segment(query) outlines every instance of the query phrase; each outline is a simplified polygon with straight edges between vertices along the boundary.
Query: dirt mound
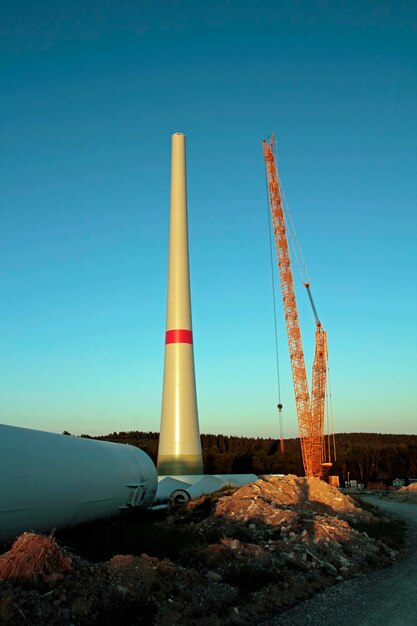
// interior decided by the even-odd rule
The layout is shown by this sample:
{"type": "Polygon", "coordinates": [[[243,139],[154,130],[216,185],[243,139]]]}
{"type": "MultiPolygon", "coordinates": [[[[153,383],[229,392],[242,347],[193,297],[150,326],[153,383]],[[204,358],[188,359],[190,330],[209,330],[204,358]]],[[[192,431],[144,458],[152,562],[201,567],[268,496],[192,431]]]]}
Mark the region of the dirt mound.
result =
{"type": "MultiPolygon", "coordinates": [[[[76,626],[126,624],[146,624],[154,626],[219,626],[259,624],[314,593],[349,577],[361,575],[370,567],[389,565],[398,554],[382,541],[370,537],[376,518],[358,507],[350,497],[344,496],[335,488],[317,480],[288,476],[273,477],[234,489],[230,488],[192,502],[168,514],[165,519],[158,518],[141,527],[139,518],[132,519],[132,526],[119,531],[133,535],[146,534],[148,543],[147,551],[152,551],[151,532],[159,557],[146,554],[117,554],[107,561],[95,564],[76,556],[70,557],[50,538],[26,533],[17,540],[10,551],[0,558],[0,575],[4,580],[0,594],[0,624],[14,626],[30,623],[34,626],[76,626]],[[162,538],[168,538],[166,549],[171,558],[161,556],[162,538]],[[30,586],[22,584],[23,576],[30,577],[30,586]]],[[[111,521],[112,529],[119,524],[111,521]]]]}
{"type": "Polygon", "coordinates": [[[338,489],[316,478],[302,478],[295,476],[290,475],[281,477],[271,477],[248,484],[236,490],[232,495],[219,499],[215,506],[214,515],[223,517],[230,520],[248,522],[246,521],[261,522],[273,527],[294,519],[300,512],[306,510],[315,513],[323,513],[357,519],[369,519],[369,514],[357,507],[351,498],[340,493],[338,489]]]}
{"type": "Polygon", "coordinates": [[[0,579],[33,579],[40,576],[44,577],[59,575],[72,569],[72,559],[58,545],[52,536],[45,536],[27,532],[20,536],[14,543],[9,551],[0,556],[0,579]]]}
{"type": "Polygon", "coordinates": [[[401,487],[398,491],[398,493],[402,494],[407,493],[417,493],[417,483],[411,483],[410,485],[401,487]]]}
{"type": "Polygon", "coordinates": [[[410,485],[401,487],[396,491],[391,493],[391,497],[402,502],[406,502],[417,503],[417,483],[411,483],[410,485]]]}

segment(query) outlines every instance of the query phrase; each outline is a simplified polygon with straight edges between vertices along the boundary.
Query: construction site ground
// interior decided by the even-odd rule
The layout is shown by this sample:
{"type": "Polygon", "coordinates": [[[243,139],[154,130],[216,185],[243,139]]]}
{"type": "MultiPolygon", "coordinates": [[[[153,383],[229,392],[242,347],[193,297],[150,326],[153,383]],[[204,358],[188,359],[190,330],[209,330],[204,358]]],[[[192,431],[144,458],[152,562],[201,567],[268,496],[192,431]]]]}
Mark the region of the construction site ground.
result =
{"type": "Polygon", "coordinates": [[[417,570],[416,566],[417,556],[417,502],[409,499],[404,502],[402,497],[406,492],[391,493],[388,498],[370,495],[363,496],[364,500],[378,507],[381,512],[402,520],[407,524],[406,547],[403,557],[389,568],[370,572],[358,579],[351,579],[303,602],[271,620],[266,621],[263,626],[335,626],[381,626],[415,626],[417,622],[417,570]]]}
{"type": "MultiPolygon", "coordinates": [[[[90,524],[50,537],[28,533],[20,536],[0,558],[0,624],[13,626],[21,624],[74,626],[92,624],[146,624],[158,626],[191,625],[206,626],[242,624],[306,624],[305,613],[302,621],[286,621],[292,606],[329,588],[340,589],[350,580],[357,580],[359,589],[366,574],[377,568],[385,568],[383,573],[389,572],[402,555],[401,538],[404,526],[361,508],[355,500],[320,480],[286,476],[264,479],[236,489],[225,489],[210,496],[203,497],[165,515],[146,514],[139,512],[113,520],[90,524]]],[[[392,506],[415,506],[407,504],[388,502],[392,506]]],[[[341,624],[339,620],[332,619],[328,624],[341,624]]]]}

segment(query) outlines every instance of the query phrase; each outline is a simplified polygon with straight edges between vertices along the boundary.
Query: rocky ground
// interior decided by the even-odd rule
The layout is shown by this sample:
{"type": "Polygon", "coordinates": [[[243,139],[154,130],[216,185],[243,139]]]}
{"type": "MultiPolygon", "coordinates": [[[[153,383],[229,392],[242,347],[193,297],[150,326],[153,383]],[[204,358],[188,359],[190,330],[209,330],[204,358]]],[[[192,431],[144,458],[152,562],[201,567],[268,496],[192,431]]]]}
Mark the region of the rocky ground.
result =
{"type": "MultiPolygon", "coordinates": [[[[89,624],[146,624],[160,626],[188,625],[259,624],[318,591],[363,574],[372,568],[387,566],[397,559],[396,541],[389,538],[392,521],[376,518],[373,513],[362,509],[348,496],[344,496],[335,488],[319,480],[285,476],[260,480],[237,489],[227,489],[199,499],[169,513],[166,518],[144,523],[136,517],[126,526],[114,521],[104,528],[91,525],[87,542],[92,547],[94,537],[100,541],[95,555],[106,554],[105,560],[94,562],[87,548],[77,554],[59,545],[54,538],[25,533],[0,558],[0,624],[16,626],[22,624],[75,626],[89,624]],[[124,535],[123,554],[117,554],[109,541],[110,529],[113,534],[124,535]],[[147,553],[143,553],[139,539],[147,535],[147,553]]],[[[73,547],[77,536],[69,534],[59,540],[73,547]]]]}
{"type": "Polygon", "coordinates": [[[296,605],[290,609],[261,624],[260,626],[336,626],[382,626],[416,626],[417,596],[415,592],[417,585],[417,570],[416,566],[417,548],[417,503],[403,502],[390,498],[368,494],[362,494],[361,498],[375,506],[384,514],[403,521],[406,525],[406,533],[402,537],[405,542],[404,558],[400,559],[389,568],[372,570],[359,578],[351,578],[342,583],[329,588],[296,605]]]}

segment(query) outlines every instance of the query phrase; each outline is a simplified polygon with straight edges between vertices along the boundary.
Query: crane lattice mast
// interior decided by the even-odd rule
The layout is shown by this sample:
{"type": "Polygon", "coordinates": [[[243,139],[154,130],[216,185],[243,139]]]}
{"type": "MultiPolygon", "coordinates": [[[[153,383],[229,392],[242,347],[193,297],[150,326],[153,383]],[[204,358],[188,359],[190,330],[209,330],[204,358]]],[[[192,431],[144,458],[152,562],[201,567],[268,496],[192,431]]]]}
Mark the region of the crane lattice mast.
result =
{"type": "Polygon", "coordinates": [[[274,135],[269,143],[263,139],[263,146],[269,193],[269,201],[280,279],[289,350],[303,463],[306,476],[323,477],[323,465],[331,466],[331,463],[323,463],[324,455],[324,410],[326,391],[327,354],[327,336],[319,320],[311,295],[309,282],[304,282],[315,315],[316,333],[316,348],[313,366],[312,389],[312,397],[310,398],[294,285],[282,198],[274,152],[274,135]]]}

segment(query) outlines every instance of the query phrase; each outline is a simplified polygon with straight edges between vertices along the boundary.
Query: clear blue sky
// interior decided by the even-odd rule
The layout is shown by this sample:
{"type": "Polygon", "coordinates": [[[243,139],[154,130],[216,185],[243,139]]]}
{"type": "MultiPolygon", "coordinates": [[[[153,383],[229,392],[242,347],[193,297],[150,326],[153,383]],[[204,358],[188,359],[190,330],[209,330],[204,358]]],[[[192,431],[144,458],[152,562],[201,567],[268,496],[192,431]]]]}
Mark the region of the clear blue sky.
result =
{"type": "MultiPolygon", "coordinates": [[[[336,432],[357,431],[417,433],[416,74],[416,4],[411,1],[153,1],[27,1],[3,3],[0,12],[1,46],[0,368],[0,416],[1,422],[61,432],[100,434],[115,430],[159,430],[165,325],[169,199],[170,135],[179,131],[187,135],[191,281],[198,399],[201,432],[264,436],[277,435],[275,355],[264,165],[261,140],[276,132],[280,174],[308,267],[316,304],[329,337],[336,432]]],[[[286,436],[295,436],[297,428],[281,303],[278,298],[282,395],[286,436]]],[[[308,371],[313,359],[314,323],[304,293],[299,289],[299,305],[308,371]]]]}

